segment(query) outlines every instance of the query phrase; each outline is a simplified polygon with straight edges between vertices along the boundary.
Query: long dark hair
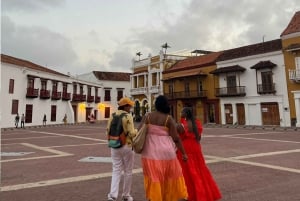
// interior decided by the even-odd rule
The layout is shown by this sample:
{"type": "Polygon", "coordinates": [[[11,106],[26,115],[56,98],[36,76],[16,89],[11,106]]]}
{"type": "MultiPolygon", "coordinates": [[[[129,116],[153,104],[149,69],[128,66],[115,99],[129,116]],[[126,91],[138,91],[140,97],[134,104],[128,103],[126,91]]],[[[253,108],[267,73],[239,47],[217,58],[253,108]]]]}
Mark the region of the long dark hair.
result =
{"type": "Polygon", "coordinates": [[[186,120],[190,120],[192,123],[193,132],[197,141],[201,140],[200,139],[200,136],[198,130],[194,116],[192,112],[192,109],[188,107],[184,107],[186,108],[183,108],[182,112],[186,114],[185,115],[186,120]]]}

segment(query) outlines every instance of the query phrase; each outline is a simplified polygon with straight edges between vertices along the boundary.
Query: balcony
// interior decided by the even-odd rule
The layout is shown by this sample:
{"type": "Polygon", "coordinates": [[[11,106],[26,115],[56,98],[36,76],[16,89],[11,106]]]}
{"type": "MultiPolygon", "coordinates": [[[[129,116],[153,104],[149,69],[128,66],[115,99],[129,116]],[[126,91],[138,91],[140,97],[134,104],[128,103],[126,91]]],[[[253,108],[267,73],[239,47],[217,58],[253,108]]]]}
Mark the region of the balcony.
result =
{"type": "Polygon", "coordinates": [[[190,91],[184,91],[169,93],[170,94],[166,93],[164,95],[169,99],[183,99],[200,98],[206,98],[207,96],[207,90],[197,91],[198,90],[194,90],[190,91]]]}
{"type": "Polygon", "coordinates": [[[40,92],[40,99],[49,99],[50,97],[50,90],[41,89],[40,92]]]}
{"type": "Polygon", "coordinates": [[[95,99],[94,96],[87,96],[87,102],[94,102],[95,99]]]}
{"type": "Polygon", "coordinates": [[[289,69],[289,78],[290,80],[295,82],[300,83],[300,69],[295,69],[293,70],[289,69]]]}
{"type": "Polygon", "coordinates": [[[159,93],[160,91],[160,86],[151,86],[150,89],[150,93],[159,93]]]}
{"type": "Polygon", "coordinates": [[[86,101],[86,95],[78,94],[73,94],[72,101],[79,102],[86,101]]]}
{"type": "Polygon", "coordinates": [[[71,94],[69,93],[63,92],[62,95],[62,100],[63,100],[67,101],[71,99],[71,94]]]}
{"type": "Polygon", "coordinates": [[[215,91],[216,97],[229,97],[240,96],[244,96],[246,95],[245,90],[245,86],[236,86],[234,87],[230,87],[216,88],[215,91]]]}
{"type": "Polygon", "coordinates": [[[272,94],[276,93],[275,87],[275,83],[271,84],[258,84],[257,87],[257,92],[260,94],[272,94]]]}
{"type": "Polygon", "coordinates": [[[102,99],[98,96],[96,96],[95,99],[95,103],[99,103],[101,100],[102,99]]]}
{"type": "Polygon", "coordinates": [[[29,88],[27,88],[27,90],[26,97],[29,98],[37,98],[38,97],[39,89],[29,88]]]}
{"type": "Polygon", "coordinates": [[[137,88],[134,88],[130,89],[131,96],[132,95],[146,94],[148,92],[148,88],[146,87],[141,87],[137,88]]]}
{"type": "Polygon", "coordinates": [[[53,91],[52,92],[51,99],[53,100],[57,100],[61,99],[62,92],[61,94],[61,92],[53,91]]]}

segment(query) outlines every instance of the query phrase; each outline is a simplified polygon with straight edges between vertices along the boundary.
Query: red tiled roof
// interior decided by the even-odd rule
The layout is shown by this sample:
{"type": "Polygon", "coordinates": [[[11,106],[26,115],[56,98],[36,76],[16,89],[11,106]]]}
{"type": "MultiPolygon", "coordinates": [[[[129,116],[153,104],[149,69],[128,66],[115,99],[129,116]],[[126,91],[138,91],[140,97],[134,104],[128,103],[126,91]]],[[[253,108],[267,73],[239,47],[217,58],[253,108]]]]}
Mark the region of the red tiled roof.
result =
{"type": "Polygon", "coordinates": [[[213,53],[210,53],[210,54],[192,57],[182,60],[181,60],[176,63],[171,67],[163,72],[164,74],[174,72],[188,69],[193,68],[197,68],[206,66],[213,65],[215,64],[216,60],[222,53],[223,52],[217,52],[213,53]]]}
{"type": "Polygon", "coordinates": [[[282,36],[298,32],[300,32],[300,11],[299,11],[295,13],[285,30],[284,30],[280,36],[282,36]]]}
{"type": "Polygon", "coordinates": [[[258,69],[273,68],[277,66],[277,65],[272,62],[268,60],[266,61],[261,61],[249,68],[254,69],[258,69]]]}
{"type": "Polygon", "coordinates": [[[93,71],[93,73],[96,77],[96,78],[100,80],[117,81],[130,81],[130,77],[131,73],[117,72],[111,72],[97,71],[93,71]]]}
{"type": "Polygon", "coordinates": [[[9,55],[1,54],[1,62],[6,63],[7,63],[23,67],[29,68],[35,70],[46,72],[63,76],[69,77],[69,76],[56,71],[50,69],[39,65],[26,60],[21,59],[10,56],[9,55]]]}
{"type": "Polygon", "coordinates": [[[255,44],[241,47],[232,49],[226,50],[218,57],[217,62],[220,61],[222,61],[234,59],[243,57],[256,55],[270,52],[277,51],[281,51],[282,49],[282,44],[281,39],[277,39],[275,40],[269,41],[255,44]]]}
{"type": "Polygon", "coordinates": [[[169,74],[169,76],[164,76],[163,81],[175,79],[183,77],[187,77],[200,76],[207,76],[207,74],[202,71],[198,69],[188,69],[190,70],[185,70],[184,73],[176,74],[169,74]]]}
{"type": "Polygon", "coordinates": [[[246,70],[246,69],[238,65],[235,65],[231,66],[218,68],[210,72],[212,74],[216,74],[216,75],[224,73],[233,72],[242,72],[246,70]]]}

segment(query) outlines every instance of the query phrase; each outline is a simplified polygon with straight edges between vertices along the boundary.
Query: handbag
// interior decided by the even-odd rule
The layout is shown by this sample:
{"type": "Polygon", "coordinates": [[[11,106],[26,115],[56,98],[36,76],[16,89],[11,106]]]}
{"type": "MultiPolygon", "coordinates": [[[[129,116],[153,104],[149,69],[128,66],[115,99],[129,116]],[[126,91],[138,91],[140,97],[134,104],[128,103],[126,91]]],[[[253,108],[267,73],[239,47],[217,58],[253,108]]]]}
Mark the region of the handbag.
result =
{"type": "MultiPolygon", "coordinates": [[[[133,138],[132,143],[132,147],[134,151],[134,152],[139,154],[143,151],[144,143],[145,143],[146,137],[148,130],[148,123],[145,122],[147,121],[145,121],[142,126],[137,133],[137,135],[133,138]]],[[[148,120],[148,115],[147,118],[148,120]]]]}

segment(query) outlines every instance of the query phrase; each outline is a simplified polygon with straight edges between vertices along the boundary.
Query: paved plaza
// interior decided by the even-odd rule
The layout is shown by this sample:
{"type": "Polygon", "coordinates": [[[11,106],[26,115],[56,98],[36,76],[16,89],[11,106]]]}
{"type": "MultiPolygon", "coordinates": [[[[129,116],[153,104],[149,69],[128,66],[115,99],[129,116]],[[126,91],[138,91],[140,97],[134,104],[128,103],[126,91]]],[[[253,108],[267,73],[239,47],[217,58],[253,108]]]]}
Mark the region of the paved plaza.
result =
{"type": "MultiPolygon", "coordinates": [[[[110,187],[111,169],[110,149],[106,146],[105,123],[91,124],[66,125],[39,127],[20,129],[6,129],[1,132],[1,201],[105,201],[110,187]]],[[[235,128],[213,127],[204,127],[203,137],[201,142],[206,161],[223,195],[222,201],[300,201],[300,131],[289,129],[235,128]]],[[[136,201],[145,201],[140,155],[136,155],[134,169],[132,195],[136,201]]]]}

